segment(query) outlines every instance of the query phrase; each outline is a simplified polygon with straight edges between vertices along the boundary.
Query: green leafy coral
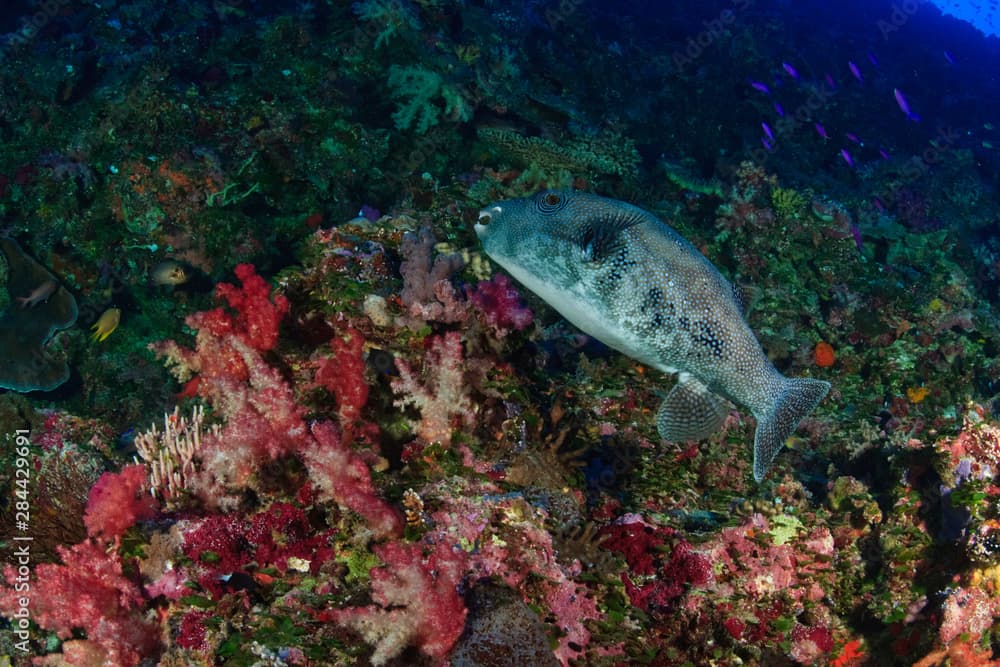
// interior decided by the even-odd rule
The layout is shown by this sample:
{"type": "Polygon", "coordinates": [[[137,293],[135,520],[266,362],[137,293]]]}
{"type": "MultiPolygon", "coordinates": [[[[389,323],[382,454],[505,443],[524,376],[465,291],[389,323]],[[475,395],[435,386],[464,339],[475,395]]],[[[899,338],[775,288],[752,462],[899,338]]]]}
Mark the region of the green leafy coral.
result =
{"type": "Polygon", "coordinates": [[[397,111],[393,113],[393,119],[396,127],[401,130],[409,129],[413,127],[418,134],[424,134],[432,127],[440,123],[442,107],[438,103],[439,97],[443,102],[443,109],[445,116],[454,121],[464,122],[471,119],[473,110],[460,88],[446,82],[439,73],[421,67],[393,66],[389,70],[388,84],[392,90],[392,96],[399,101],[397,111]]]}

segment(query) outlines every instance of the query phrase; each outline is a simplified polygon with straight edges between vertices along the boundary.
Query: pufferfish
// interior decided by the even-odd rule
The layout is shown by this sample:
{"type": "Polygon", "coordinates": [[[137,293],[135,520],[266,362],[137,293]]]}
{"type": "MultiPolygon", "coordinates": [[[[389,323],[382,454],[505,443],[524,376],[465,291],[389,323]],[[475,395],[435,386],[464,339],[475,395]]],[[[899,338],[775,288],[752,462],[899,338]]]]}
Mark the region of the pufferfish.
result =
{"type": "Polygon", "coordinates": [[[678,442],[703,439],[719,429],[729,411],[729,401],[749,410],[756,417],[753,474],[761,482],[784,443],[800,422],[826,396],[831,384],[817,379],[785,377],[773,367],[745,320],[739,296],[731,285],[697,249],[656,216],[627,203],[580,192],[550,190],[525,198],[496,202],[480,211],[475,230],[490,258],[581,330],[631,358],[666,373],[679,374],[679,380],[661,404],[656,417],[659,435],[665,440],[678,442]]]}

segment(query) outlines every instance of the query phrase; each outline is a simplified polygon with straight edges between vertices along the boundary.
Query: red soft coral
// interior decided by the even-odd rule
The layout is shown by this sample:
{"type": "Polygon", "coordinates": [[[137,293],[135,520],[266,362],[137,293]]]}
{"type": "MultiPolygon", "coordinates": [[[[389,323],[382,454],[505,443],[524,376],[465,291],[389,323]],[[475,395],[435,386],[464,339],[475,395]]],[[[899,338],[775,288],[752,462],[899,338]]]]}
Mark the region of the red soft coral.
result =
{"type": "MultiPolygon", "coordinates": [[[[64,564],[60,565],[45,563],[37,565],[31,586],[28,607],[32,620],[42,627],[53,631],[62,639],[70,639],[78,629],[86,632],[88,642],[87,653],[95,656],[100,649],[105,664],[126,667],[138,664],[143,658],[156,656],[159,652],[158,627],[144,618],[141,611],[143,600],[139,587],[122,575],[122,564],[117,552],[106,553],[102,547],[89,540],[69,548],[57,547],[64,564]]],[[[0,612],[14,618],[20,608],[20,601],[26,594],[14,584],[26,580],[12,565],[4,569],[8,587],[0,591],[0,612]]]]}
{"type": "Polygon", "coordinates": [[[386,566],[371,570],[373,605],[365,608],[331,610],[323,615],[335,622],[351,627],[376,647],[371,659],[373,665],[382,665],[398,655],[408,646],[415,646],[432,658],[444,658],[463,632],[467,610],[457,588],[465,568],[465,554],[454,551],[446,542],[439,542],[424,559],[422,545],[393,542],[374,548],[386,566]]]}
{"type": "Polygon", "coordinates": [[[374,534],[380,537],[400,534],[402,527],[401,517],[389,504],[377,496],[368,467],[362,458],[344,443],[334,425],[328,422],[316,422],[311,428],[316,444],[302,452],[302,457],[321,496],[353,511],[367,519],[374,534]]]}
{"type": "Polygon", "coordinates": [[[90,491],[84,520],[90,537],[101,537],[111,540],[118,538],[137,521],[149,519],[156,515],[156,501],[146,490],[147,472],[146,466],[139,464],[127,465],[118,473],[104,473],[93,486],[90,491]]]}
{"type": "Polygon", "coordinates": [[[273,349],[277,343],[279,323],[289,309],[289,303],[286,297],[280,295],[270,298],[270,287],[266,281],[257,275],[252,264],[238,264],[235,269],[235,273],[242,283],[240,288],[228,283],[221,283],[216,286],[216,297],[225,299],[229,306],[237,312],[236,317],[230,317],[227,323],[222,317],[214,322],[228,331],[215,331],[216,335],[239,335],[257,351],[267,351],[273,349]]]}
{"type": "Polygon", "coordinates": [[[519,293],[508,276],[504,274],[497,274],[489,281],[480,281],[474,290],[466,286],[466,291],[470,300],[481,311],[486,322],[500,338],[512,330],[522,330],[529,326],[533,319],[533,312],[523,304],[519,293]]]}
{"type": "Polygon", "coordinates": [[[330,342],[335,356],[322,361],[316,371],[315,381],[334,395],[338,405],[338,415],[342,425],[348,433],[355,422],[360,419],[362,409],[367,401],[369,389],[364,376],[365,366],[363,355],[364,339],[358,331],[349,327],[343,337],[336,337],[330,342]]]}

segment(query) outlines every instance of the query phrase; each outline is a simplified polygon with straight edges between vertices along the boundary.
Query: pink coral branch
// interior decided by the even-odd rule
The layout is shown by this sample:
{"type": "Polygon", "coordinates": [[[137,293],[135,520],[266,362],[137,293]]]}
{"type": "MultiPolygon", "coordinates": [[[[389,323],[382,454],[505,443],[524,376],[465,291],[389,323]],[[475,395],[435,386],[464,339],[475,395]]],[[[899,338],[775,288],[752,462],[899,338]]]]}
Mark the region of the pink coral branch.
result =
{"type": "Polygon", "coordinates": [[[90,536],[95,537],[101,536],[109,540],[117,539],[137,521],[152,518],[156,513],[156,500],[147,492],[147,469],[143,464],[126,465],[119,473],[104,473],[90,490],[84,521],[90,536]]]}
{"type": "Polygon", "coordinates": [[[466,556],[459,550],[455,550],[445,541],[433,545],[431,552],[424,558],[422,545],[393,542],[374,548],[386,566],[371,570],[373,605],[362,608],[330,610],[325,616],[330,620],[354,629],[376,648],[371,660],[373,665],[382,665],[397,656],[408,646],[416,646],[429,657],[445,658],[464,630],[467,611],[457,588],[465,569],[466,556]]]}
{"type": "Polygon", "coordinates": [[[400,516],[389,504],[377,496],[368,467],[361,457],[344,444],[334,425],[328,422],[317,422],[311,427],[316,444],[302,451],[302,457],[322,496],[361,515],[369,522],[369,527],[377,538],[401,534],[402,522],[400,516]]]}
{"type": "Polygon", "coordinates": [[[432,340],[423,365],[423,381],[405,360],[397,359],[396,363],[400,377],[392,381],[392,390],[401,397],[394,402],[399,407],[414,406],[420,410],[421,419],[416,428],[418,437],[427,443],[438,442],[450,447],[453,424],[453,419],[457,418],[466,424],[474,423],[474,414],[464,381],[461,333],[449,332],[432,340]]]}
{"type": "MultiPolygon", "coordinates": [[[[36,567],[27,604],[31,619],[42,627],[53,631],[62,639],[71,639],[75,630],[83,630],[87,636],[87,646],[77,643],[71,648],[74,654],[100,655],[104,664],[128,667],[138,664],[143,658],[155,656],[159,651],[159,632],[156,625],[147,621],[142,614],[143,598],[139,587],[122,575],[122,563],[116,551],[108,553],[94,542],[89,540],[69,548],[57,546],[63,565],[44,563],[36,567]]],[[[16,583],[28,580],[9,564],[5,570],[7,586],[0,591],[0,612],[9,617],[16,618],[25,594],[16,588],[16,583]]]]}

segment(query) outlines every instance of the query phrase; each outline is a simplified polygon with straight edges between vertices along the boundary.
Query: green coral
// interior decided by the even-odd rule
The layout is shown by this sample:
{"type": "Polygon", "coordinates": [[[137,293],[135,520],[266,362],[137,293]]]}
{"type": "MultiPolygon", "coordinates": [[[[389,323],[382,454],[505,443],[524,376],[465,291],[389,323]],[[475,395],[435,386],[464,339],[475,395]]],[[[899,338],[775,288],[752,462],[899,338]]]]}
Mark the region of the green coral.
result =
{"type": "Polygon", "coordinates": [[[801,193],[794,189],[790,188],[777,187],[771,191],[771,200],[772,206],[780,219],[797,219],[803,216],[806,208],[807,203],[806,199],[801,193]]]}
{"type": "Polygon", "coordinates": [[[452,120],[465,122],[472,118],[472,109],[459,88],[445,82],[442,76],[436,72],[420,67],[392,66],[389,71],[388,84],[393,90],[392,95],[399,101],[398,110],[392,114],[397,129],[404,130],[413,127],[418,134],[423,134],[440,122],[441,110],[437,103],[438,98],[442,98],[445,115],[452,120]]]}
{"type": "Polygon", "coordinates": [[[676,163],[664,160],[662,165],[667,180],[682,189],[700,194],[722,198],[724,194],[722,184],[715,180],[703,179],[694,175],[690,169],[691,165],[684,163],[676,163]]]}
{"type": "Polygon", "coordinates": [[[511,130],[487,127],[478,129],[477,136],[500,154],[518,161],[523,166],[532,166],[551,174],[565,172],[632,177],[637,176],[640,157],[633,141],[616,133],[608,131],[593,136],[560,142],[537,136],[525,136],[511,130]]]}
{"type": "Polygon", "coordinates": [[[420,21],[407,5],[397,0],[366,0],[352,4],[354,12],[360,19],[380,28],[375,40],[375,48],[387,45],[390,39],[406,32],[417,33],[421,30],[420,21]]]}

